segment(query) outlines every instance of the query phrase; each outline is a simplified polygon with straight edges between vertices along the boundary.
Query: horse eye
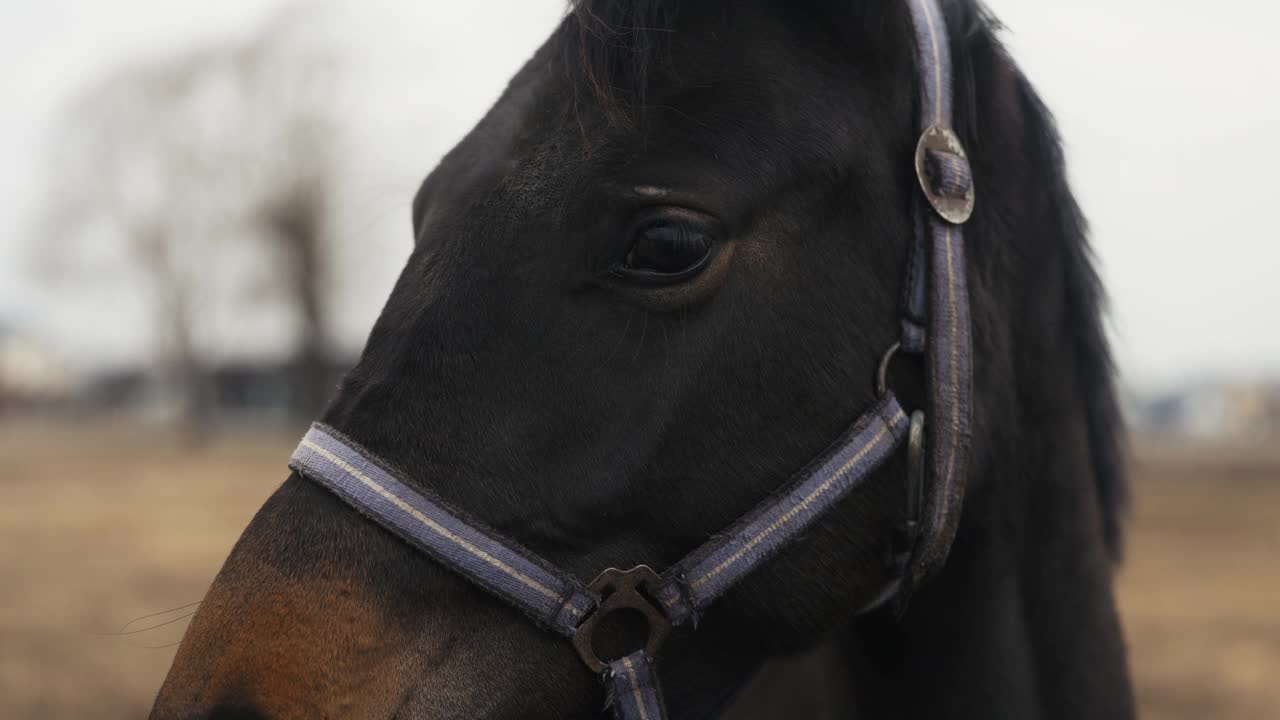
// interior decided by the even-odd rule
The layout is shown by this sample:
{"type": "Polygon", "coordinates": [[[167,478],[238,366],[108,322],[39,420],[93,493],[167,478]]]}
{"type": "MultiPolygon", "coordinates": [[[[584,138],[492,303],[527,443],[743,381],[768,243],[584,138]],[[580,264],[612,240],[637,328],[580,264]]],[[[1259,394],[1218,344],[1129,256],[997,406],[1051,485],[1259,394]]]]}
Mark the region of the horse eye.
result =
{"type": "Polygon", "coordinates": [[[686,278],[700,270],[709,256],[712,243],[707,234],[687,223],[667,221],[660,221],[642,227],[636,235],[623,264],[619,269],[624,274],[655,282],[672,282],[686,278]]]}

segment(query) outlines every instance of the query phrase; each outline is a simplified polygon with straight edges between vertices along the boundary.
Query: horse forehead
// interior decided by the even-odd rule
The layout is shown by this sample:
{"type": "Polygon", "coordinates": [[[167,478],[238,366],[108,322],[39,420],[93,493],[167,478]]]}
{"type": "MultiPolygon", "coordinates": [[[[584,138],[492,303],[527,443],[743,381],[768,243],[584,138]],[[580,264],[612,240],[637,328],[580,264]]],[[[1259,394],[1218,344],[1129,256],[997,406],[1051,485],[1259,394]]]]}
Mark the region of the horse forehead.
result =
{"type": "Polygon", "coordinates": [[[583,194],[592,195],[617,180],[638,197],[661,202],[665,185],[680,182],[682,174],[716,179],[717,187],[708,189],[704,181],[697,192],[718,197],[764,197],[795,174],[826,166],[843,167],[875,145],[868,113],[859,111],[852,82],[840,81],[814,45],[826,41],[786,27],[773,9],[742,8],[746,21],[725,23],[723,15],[702,13],[675,28],[670,51],[654,62],[667,69],[650,73],[651,83],[640,121],[628,126],[610,126],[590,90],[574,87],[574,78],[562,65],[570,55],[563,44],[584,41],[573,34],[557,33],[517,75],[494,107],[445,159],[424,186],[434,198],[426,217],[452,229],[482,230],[448,235],[485,236],[485,247],[497,253],[511,242],[526,240],[530,223],[549,228],[566,220],[583,194]],[[501,207],[502,213],[473,212],[481,207],[501,207]],[[738,51],[749,40],[753,52],[738,51]],[[638,164],[648,170],[630,173],[638,164]]]}
{"type": "Polygon", "coordinates": [[[563,65],[578,55],[565,45],[590,41],[574,33],[556,33],[520,71],[491,110],[454,151],[457,166],[497,168],[505,179],[524,171],[537,171],[544,177],[613,162],[635,152],[664,149],[664,142],[692,140],[712,151],[726,132],[752,135],[755,142],[766,142],[803,120],[806,132],[813,133],[815,124],[839,125],[841,106],[850,94],[848,78],[841,79],[820,57],[817,46],[830,41],[823,36],[811,36],[791,28],[771,4],[745,3],[733,8],[734,19],[729,20],[724,9],[694,5],[682,9],[664,47],[650,59],[643,105],[630,107],[634,123],[616,124],[606,120],[595,90],[575,85],[575,76],[563,65]],[[821,104],[822,114],[804,112],[821,104]],[[741,52],[745,43],[752,51],[741,52]]]}

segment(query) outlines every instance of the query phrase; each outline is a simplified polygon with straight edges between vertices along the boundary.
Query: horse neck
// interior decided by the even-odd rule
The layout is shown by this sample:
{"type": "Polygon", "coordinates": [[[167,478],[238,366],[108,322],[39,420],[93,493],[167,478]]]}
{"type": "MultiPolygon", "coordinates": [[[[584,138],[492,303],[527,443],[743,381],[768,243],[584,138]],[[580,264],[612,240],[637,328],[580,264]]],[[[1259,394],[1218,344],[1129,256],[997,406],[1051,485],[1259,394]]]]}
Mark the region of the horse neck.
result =
{"type": "Polygon", "coordinates": [[[1020,108],[1022,112],[986,117],[984,146],[1014,148],[999,157],[979,158],[975,174],[986,179],[987,216],[1002,221],[975,223],[970,271],[974,281],[975,413],[974,462],[960,530],[944,569],[916,592],[904,616],[896,618],[888,611],[857,619],[812,654],[769,665],[745,691],[728,717],[738,720],[793,716],[767,713],[768,695],[799,697],[813,706],[805,717],[1002,718],[1133,718],[1134,708],[1121,630],[1112,595],[1113,554],[1123,490],[1118,460],[1117,420],[1102,332],[1097,328],[1098,299],[1075,206],[1065,185],[1056,138],[1034,94],[997,53],[977,70],[979,77],[1000,65],[1008,82],[990,82],[977,93],[979,108],[1020,108]]]}
{"type": "Polygon", "coordinates": [[[1004,485],[1024,490],[975,498],[946,568],[916,595],[902,619],[882,616],[856,624],[838,640],[848,659],[852,699],[867,716],[939,718],[1131,718],[1134,713],[1121,632],[1111,593],[1111,561],[1102,541],[1087,463],[1087,441],[1082,428],[1064,428],[1047,443],[1074,449],[1045,455],[1047,459],[1006,475],[1004,485]]]}
{"type": "MultiPolygon", "coordinates": [[[[1024,198],[1017,189],[997,188],[1010,222],[1003,233],[986,223],[975,236],[987,256],[970,268],[978,279],[975,330],[976,399],[974,461],[960,531],[944,569],[916,593],[902,619],[886,613],[856,621],[836,641],[849,670],[849,700],[863,716],[942,718],[1132,718],[1134,710],[1122,635],[1112,592],[1118,477],[1116,419],[1105,349],[1097,323],[1097,297],[1075,206],[1065,185],[1051,132],[1037,131],[1026,156],[1039,158],[1020,171],[1057,187],[1054,191],[1024,198]],[[1001,260],[994,260],[998,248],[1009,249],[1001,260]]],[[[1002,168],[992,165],[986,175],[995,178],[1002,168]]]]}
{"type": "Polygon", "coordinates": [[[1046,433],[1026,446],[1027,458],[1042,452],[1044,459],[1007,474],[971,500],[947,566],[915,595],[901,619],[885,611],[857,620],[813,652],[767,666],[725,716],[734,720],[761,720],[774,717],[857,718],[968,718],[1026,720],[1069,718],[1127,719],[1135,716],[1123,642],[1111,592],[1111,561],[1101,535],[1088,463],[1070,458],[1088,458],[1084,424],[1046,433]],[[785,706],[772,707],[778,697],[791,698],[785,706]],[[1000,492],[997,488],[1014,488],[1021,492],[1000,492]],[[806,708],[796,715],[797,702],[806,708]]]}
{"type": "Polygon", "coordinates": [[[1115,466],[1100,454],[1111,450],[1116,428],[1110,409],[1110,381],[1095,372],[1107,362],[1080,338],[1080,328],[1096,322],[1097,304],[1084,294],[1078,257],[1084,241],[1061,225],[1075,207],[1065,189],[1050,212],[1023,213],[1008,239],[986,237],[987,244],[1021,245],[1023,253],[1010,257],[1018,279],[995,291],[994,271],[987,275],[986,324],[975,333],[976,397],[974,463],[960,531],[944,569],[917,592],[901,619],[886,612],[854,622],[835,642],[848,669],[848,698],[858,717],[981,718],[1133,718],[1134,709],[1123,640],[1112,594],[1113,554],[1108,542],[1115,515],[1115,466]]]}

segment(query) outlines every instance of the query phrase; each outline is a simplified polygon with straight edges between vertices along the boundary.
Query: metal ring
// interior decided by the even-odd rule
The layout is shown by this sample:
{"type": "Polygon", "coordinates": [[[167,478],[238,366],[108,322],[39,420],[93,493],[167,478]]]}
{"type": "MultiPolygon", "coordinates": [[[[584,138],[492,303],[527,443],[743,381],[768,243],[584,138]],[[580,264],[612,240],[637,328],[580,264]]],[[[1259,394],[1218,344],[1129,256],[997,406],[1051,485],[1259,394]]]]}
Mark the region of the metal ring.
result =
{"type": "Polygon", "coordinates": [[[648,636],[643,651],[652,658],[656,655],[671,632],[671,621],[638,590],[643,584],[660,582],[660,576],[648,566],[640,565],[626,571],[611,568],[604,571],[591,583],[589,589],[603,597],[600,605],[578,626],[571,643],[586,666],[594,672],[603,674],[610,666],[598,657],[593,646],[594,632],[599,622],[609,614],[622,610],[634,610],[644,615],[648,624],[648,636]]]}
{"type": "Polygon", "coordinates": [[[889,367],[892,360],[901,348],[901,342],[894,342],[887,350],[882,357],[880,361],[877,373],[877,380],[876,387],[878,396],[883,397],[887,392],[888,380],[887,376],[889,367]]]}

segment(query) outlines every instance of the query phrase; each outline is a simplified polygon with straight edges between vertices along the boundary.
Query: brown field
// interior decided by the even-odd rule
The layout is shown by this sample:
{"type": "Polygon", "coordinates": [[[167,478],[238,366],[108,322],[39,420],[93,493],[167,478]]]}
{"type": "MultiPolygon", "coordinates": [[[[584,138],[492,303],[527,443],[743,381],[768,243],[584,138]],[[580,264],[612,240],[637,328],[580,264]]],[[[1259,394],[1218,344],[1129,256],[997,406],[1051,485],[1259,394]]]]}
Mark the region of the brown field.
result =
{"type": "MultiPolygon", "coordinates": [[[[0,718],[143,718],[185,626],[184,610],[131,624],[130,631],[177,621],[132,635],[112,635],[134,618],[198,601],[242,527],[284,476],[283,465],[296,434],[276,432],[227,436],[194,450],[167,434],[123,429],[0,426],[0,718]]],[[[1191,449],[1145,444],[1135,459],[1136,511],[1130,528],[1128,561],[1119,577],[1119,591],[1143,717],[1153,720],[1280,719],[1280,477],[1280,449],[1191,449]]]]}

